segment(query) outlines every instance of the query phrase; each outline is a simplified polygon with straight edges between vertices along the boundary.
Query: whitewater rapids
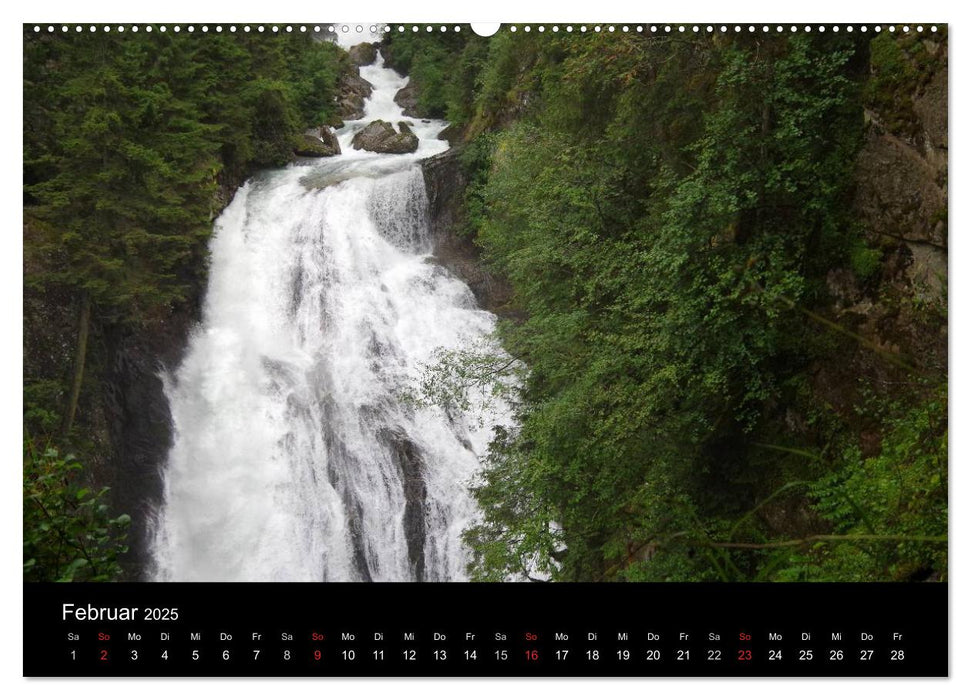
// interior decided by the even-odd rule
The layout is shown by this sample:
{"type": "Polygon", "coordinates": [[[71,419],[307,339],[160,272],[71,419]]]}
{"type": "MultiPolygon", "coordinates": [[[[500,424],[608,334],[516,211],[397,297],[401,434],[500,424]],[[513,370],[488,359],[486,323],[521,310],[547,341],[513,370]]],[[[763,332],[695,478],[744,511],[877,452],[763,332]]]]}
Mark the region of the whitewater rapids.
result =
{"type": "Polygon", "coordinates": [[[181,365],[164,378],[174,426],[174,442],[163,470],[164,492],[153,535],[154,579],[164,581],[367,581],[464,580],[467,555],[460,536],[476,512],[468,488],[479,467],[494,425],[506,418],[499,409],[482,423],[435,408],[416,408],[400,397],[438,348],[458,348],[485,341],[494,328],[495,316],[478,308],[468,287],[435,263],[429,238],[425,186],[418,160],[448,149],[437,137],[445,122],[404,118],[392,97],[408,80],[385,68],[380,54],[375,65],[362,68],[361,75],[375,86],[362,120],[347,122],[337,133],[343,154],[260,174],[242,187],[214,225],[208,288],[200,327],[192,337],[181,365]],[[378,117],[391,122],[410,121],[421,145],[415,154],[382,155],[352,148],[353,134],[378,117]]]}

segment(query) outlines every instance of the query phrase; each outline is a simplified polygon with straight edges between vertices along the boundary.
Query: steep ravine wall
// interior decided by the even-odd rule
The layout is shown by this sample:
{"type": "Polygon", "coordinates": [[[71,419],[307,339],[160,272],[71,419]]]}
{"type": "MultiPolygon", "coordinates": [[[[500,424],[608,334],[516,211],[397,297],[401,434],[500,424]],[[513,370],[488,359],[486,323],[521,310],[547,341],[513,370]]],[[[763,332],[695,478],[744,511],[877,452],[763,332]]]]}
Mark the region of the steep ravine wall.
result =
{"type": "Polygon", "coordinates": [[[508,307],[512,291],[508,283],[489,270],[482,259],[482,252],[466,229],[465,193],[468,182],[461,163],[462,146],[457,146],[443,153],[421,161],[429,207],[429,218],[435,256],[440,264],[468,284],[480,306],[502,317],[512,312],[508,307]]]}
{"type": "MultiPolygon", "coordinates": [[[[854,163],[854,192],[852,205],[865,243],[877,260],[874,265],[851,265],[829,270],[826,279],[829,301],[814,311],[858,337],[842,336],[832,355],[810,368],[811,390],[816,404],[826,406],[855,431],[863,458],[881,454],[885,428],[859,410],[870,397],[908,396],[914,402],[922,387],[948,375],[947,285],[948,275],[948,150],[947,127],[948,82],[947,39],[937,42],[925,40],[911,49],[911,60],[920,64],[922,77],[902,97],[879,101],[879,56],[872,57],[864,117],[863,141],[854,163]],[[887,360],[888,356],[920,369],[916,373],[887,360]]],[[[769,531],[798,535],[813,530],[804,496],[779,499],[762,509],[761,519],[769,531]]],[[[807,417],[788,409],[783,419],[794,431],[808,430],[807,417]]],[[[895,75],[886,83],[897,90],[902,81],[895,75]]]]}
{"type": "MultiPolygon", "coordinates": [[[[916,80],[903,101],[899,97],[892,103],[908,105],[892,113],[882,107],[877,95],[869,100],[864,112],[865,124],[864,141],[856,159],[854,207],[866,244],[880,259],[871,271],[847,268],[830,270],[826,281],[832,303],[821,312],[878,347],[933,372],[946,376],[948,359],[946,311],[948,268],[948,239],[947,38],[939,42],[924,41],[910,48],[910,60],[921,65],[921,80],[916,80]]],[[[868,347],[856,343],[843,362],[818,367],[814,389],[841,414],[852,416],[859,398],[855,388],[864,382],[878,388],[912,381],[868,347]]],[[[862,425],[861,447],[866,455],[879,446],[879,435],[866,435],[867,427],[862,425]]],[[[871,78],[870,88],[878,87],[877,78],[871,78]]]]}

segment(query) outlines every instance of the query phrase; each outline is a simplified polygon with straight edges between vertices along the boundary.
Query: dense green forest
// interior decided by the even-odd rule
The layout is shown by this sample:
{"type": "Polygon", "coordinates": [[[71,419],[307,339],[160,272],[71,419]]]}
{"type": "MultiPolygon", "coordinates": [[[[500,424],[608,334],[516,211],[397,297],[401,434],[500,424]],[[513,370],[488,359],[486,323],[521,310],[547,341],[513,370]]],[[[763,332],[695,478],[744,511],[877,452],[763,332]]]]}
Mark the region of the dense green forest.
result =
{"type": "MultiPolygon", "coordinates": [[[[947,580],[947,401],[946,202],[931,213],[903,197],[875,200],[873,178],[899,175],[881,147],[916,161],[943,150],[927,133],[935,112],[925,97],[946,73],[946,31],[929,41],[915,36],[552,34],[502,32],[488,39],[465,32],[390,34],[381,48],[391,66],[413,78],[422,115],[447,119],[464,184],[460,235],[474,243],[491,272],[511,285],[512,299],[500,308],[499,340],[520,365],[471,354],[446,358],[438,374],[504,381],[504,372],[524,368],[515,397],[519,430],[497,435],[476,491],[483,518],[465,535],[473,554],[472,578],[494,581],[521,575],[558,580],[947,580]],[[875,224],[870,209],[897,213],[926,234],[875,224]],[[916,251],[945,260],[918,276],[916,251]]],[[[213,220],[241,182],[258,168],[286,163],[305,127],[333,122],[346,53],[306,35],[34,34],[24,36],[24,543],[25,577],[36,581],[118,578],[128,519],[109,505],[108,442],[101,410],[112,335],[156,326],[196,305],[206,277],[206,244],[213,220]]],[[[946,141],[943,163],[911,165],[931,187],[946,192],[946,141]]]]}
{"type": "Polygon", "coordinates": [[[305,128],[333,120],[337,80],[348,65],[346,54],[332,43],[314,41],[310,34],[197,35],[155,32],[36,35],[25,27],[24,42],[24,384],[25,484],[24,488],[25,576],[42,580],[105,579],[120,574],[116,556],[124,552],[125,518],[107,516],[111,506],[106,490],[91,485],[109,483],[110,452],[100,406],[106,398],[103,377],[110,353],[107,340],[112,334],[136,332],[196,303],[205,278],[207,242],[213,220],[238,185],[257,168],[286,164],[305,128]]]}
{"type": "MultiPolygon", "coordinates": [[[[869,231],[855,204],[857,162],[871,115],[891,137],[921,144],[913,100],[946,61],[946,50],[913,37],[745,36],[542,35],[504,32],[491,39],[391,34],[390,59],[417,82],[420,103],[428,114],[447,117],[464,137],[466,227],[491,267],[511,282],[514,294],[499,332],[504,347],[528,368],[518,406],[521,430],[496,439],[478,496],[485,518],[467,533],[476,578],[499,581],[512,574],[566,580],[889,580],[947,578],[946,266],[931,281],[901,282],[895,267],[904,251],[898,236],[869,231]],[[866,328],[867,311],[839,315],[833,274],[843,274],[879,304],[880,329],[866,328]]],[[[470,357],[433,369],[431,377],[494,378],[487,357],[470,357]]],[[[928,231],[946,216],[946,207],[922,223],[928,231]]]]}

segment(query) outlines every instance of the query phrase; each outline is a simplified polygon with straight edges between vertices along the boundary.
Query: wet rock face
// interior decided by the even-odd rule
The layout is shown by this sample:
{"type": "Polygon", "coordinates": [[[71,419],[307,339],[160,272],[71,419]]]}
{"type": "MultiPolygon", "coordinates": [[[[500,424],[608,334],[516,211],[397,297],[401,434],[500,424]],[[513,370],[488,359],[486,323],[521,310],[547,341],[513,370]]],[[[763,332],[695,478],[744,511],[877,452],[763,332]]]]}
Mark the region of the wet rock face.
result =
{"type": "Polygon", "coordinates": [[[364,66],[373,64],[377,58],[377,50],[375,44],[366,43],[362,43],[351,47],[348,53],[351,62],[356,66],[364,66]]]}
{"type": "Polygon", "coordinates": [[[867,241],[885,246],[891,242],[901,245],[908,251],[911,263],[905,266],[907,278],[918,294],[936,295],[943,287],[947,272],[948,143],[947,40],[946,35],[939,41],[924,41],[903,52],[904,60],[919,64],[922,77],[910,86],[912,92],[899,96],[910,108],[892,112],[881,102],[871,103],[865,111],[866,134],[864,144],[857,159],[855,207],[864,223],[867,241]]]}
{"type": "Polygon", "coordinates": [[[171,413],[160,374],[162,370],[170,370],[178,364],[193,324],[193,316],[186,311],[134,331],[117,328],[109,329],[105,338],[110,362],[103,377],[105,414],[112,448],[113,478],[112,498],[118,512],[128,514],[133,518],[127,541],[130,549],[121,561],[126,570],[125,580],[145,580],[150,573],[151,559],[149,536],[151,518],[162,501],[161,471],[173,441],[171,413]]]}
{"type": "Polygon", "coordinates": [[[418,101],[418,91],[417,87],[411,79],[408,85],[402,88],[395,94],[394,99],[395,103],[402,107],[404,115],[415,118],[422,118],[426,115],[420,113],[418,101]]]}
{"type": "Polygon", "coordinates": [[[946,175],[946,151],[944,168],[940,168],[933,157],[934,153],[929,157],[897,136],[882,129],[878,120],[872,119],[857,165],[857,206],[868,226],[869,232],[875,236],[884,236],[911,243],[941,247],[946,247],[946,219],[943,215],[947,205],[947,194],[944,179],[946,175]]]}
{"type": "Polygon", "coordinates": [[[355,68],[353,72],[347,72],[342,75],[338,84],[338,112],[342,120],[355,120],[364,118],[364,101],[372,94],[373,86],[367,81],[361,77],[355,68]]]}
{"type": "Polygon", "coordinates": [[[383,153],[401,154],[416,152],[418,145],[418,138],[404,122],[398,122],[399,131],[395,130],[391,123],[381,120],[375,120],[355,135],[351,143],[355,149],[383,153]]]}
{"type": "Polygon", "coordinates": [[[467,179],[459,158],[462,148],[453,148],[446,152],[420,161],[423,172],[427,197],[429,202],[429,230],[434,246],[434,254],[437,262],[466,283],[473,293],[479,306],[506,318],[515,314],[508,307],[513,293],[508,282],[494,275],[481,260],[482,252],[471,236],[463,233],[466,227],[466,213],[464,201],[467,179]]]}
{"type": "MultiPolygon", "coordinates": [[[[902,53],[903,61],[921,61],[920,79],[889,100],[865,101],[863,143],[856,157],[852,205],[866,246],[879,257],[869,272],[855,265],[829,271],[825,280],[830,301],[819,311],[856,335],[867,340],[868,346],[848,338],[841,340],[838,361],[816,362],[811,371],[813,395],[848,421],[857,421],[861,386],[886,387],[911,383],[912,377],[874,351],[874,347],[903,359],[916,358],[915,365],[945,374],[948,366],[948,340],[946,319],[937,315],[947,283],[948,249],[947,38],[938,43],[929,42],[902,53]]],[[[859,445],[865,458],[879,453],[882,436],[874,425],[864,424],[860,428],[859,445]]],[[[868,74],[875,75],[872,54],[868,74]]],[[[894,41],[909,41],[904,36],[894,41]]]]}
{"type": "Polygon", "coordinates": [[[294,150],[295,155],[306,157],[330,157],[341,153],[340,146],[335,134],[327,126],[323,126],[318,130],[311,130],[301,136],[294,150]]]}
{"type": "Polygon", "coordinates": [[[339,155],[341,152],[341,148],[336,135],[332,129],[325,125],[320,127],[319,132],[319,137],[329,150],[333,151],[333,155],[339,155]]]}
{"type": "Polygon", "coordinates": [[[389,446],[392,459],[399,470],[403,486],[405,500],[404,527],[409,559],[414,571],[416,582],[424,580],[425,557],[424,552],[426,536],[425,507],[427,492],[424,476],[425,466],[418,446],[407,437],[403,432],[384,430],[379,437],[389,446]]]}
{"type": "Polygon", "coordinates": [[[451,147],[458,146],[464,142],[463,132],[462,128],[455,124],[451,124],[443,129],[437,136],[438,139],[447,141],[451,147]]]}

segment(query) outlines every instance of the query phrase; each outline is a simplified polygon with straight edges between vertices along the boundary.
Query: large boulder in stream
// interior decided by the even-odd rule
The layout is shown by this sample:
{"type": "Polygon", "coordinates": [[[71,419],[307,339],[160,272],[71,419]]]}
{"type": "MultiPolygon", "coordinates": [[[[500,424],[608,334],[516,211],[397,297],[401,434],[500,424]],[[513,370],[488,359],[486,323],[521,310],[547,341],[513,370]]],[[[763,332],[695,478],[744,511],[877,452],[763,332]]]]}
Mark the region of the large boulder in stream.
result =
{"type": "Polygon", "coordinates": [[[341,148],[339,142],[335,133],[332,129],[325,125],[320,127],[319,132],[319,137],[321,140],[329,150],[333,151],[332,155],[339,155],[341,152],[341,148]]]}
{"type": "Polygon", "coordinates": [[[377,58],[377,49],[375,45],[370,43],[363,43],[353,46],[347,51],[351,62],[356,66],[365,66],[373,64],[377,58]]]}
{"type": "Polygon", "coordinates": [[[353,137],[352,144],[355,149],[383,153],[401,154],[416,152],[418,145],[418,138],[405,122],[398,122],[400,132],[395,130],[392,124],[383,120],[375,120],[353,137]]]}
{"type": "Polygon", "coordinates": [[[355,120],[364,118],[364,103],[366,98],[370,97],[373,87],[367,80],[361,78],[356,68],[351,71],[345,72],[341,77],[338,84],[338,110],[340,118],[344,120],[355,120]]]}
{"type": "Polygon", "coordinates": [[[419,118],[423,117],[419,110],[418,99],[418,88],[411,79],[408,84],[397,92],[393,98],[396,104],[402,107],[404,116],[419,118]]]}
{"type": "Polygon", "coordinates": [[[326,125],[317,130],[311,130],[302,135],[294,148],[294,153],[299,156],[310,157],[330,157],[341,153],[340,145],[335,135],[326,125]]]}

